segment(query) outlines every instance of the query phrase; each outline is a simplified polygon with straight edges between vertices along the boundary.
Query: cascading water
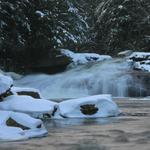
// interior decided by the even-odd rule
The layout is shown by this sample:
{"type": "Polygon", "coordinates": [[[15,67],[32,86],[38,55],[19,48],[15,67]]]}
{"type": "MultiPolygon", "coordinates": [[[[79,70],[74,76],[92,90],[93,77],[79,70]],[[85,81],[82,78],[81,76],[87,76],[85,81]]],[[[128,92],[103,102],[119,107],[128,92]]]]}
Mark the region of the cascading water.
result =
{"type": "Polygon", "coordinates": [[[28,75],[20,79],[15,81],[15,85],[18,86],[22,86],[31,87],[39,89],[45,98],[49,99],[70,98],[74,98],[97,94],[111,94],[116,97],[138,96],[142,96],[142,91],[145,90],[141,83],[139,82],[129,73],[131,68],[128,62],[123,59],[115,59],[107,61],[92,64],[82,65],[58,74],[52,75],[40,74],[28,75]]]}

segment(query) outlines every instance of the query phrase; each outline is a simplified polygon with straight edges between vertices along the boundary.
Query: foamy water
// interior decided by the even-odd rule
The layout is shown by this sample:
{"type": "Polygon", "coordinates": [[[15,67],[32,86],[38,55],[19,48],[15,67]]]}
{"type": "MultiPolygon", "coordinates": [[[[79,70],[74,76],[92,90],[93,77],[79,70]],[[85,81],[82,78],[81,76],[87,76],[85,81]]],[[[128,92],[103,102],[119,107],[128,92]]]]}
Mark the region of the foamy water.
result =
{"type": "Polygon", "coordinates": [[[137,96],[140,96],[140,92],[143,87],[142,85],[136,82],[134,82],[133,77],[128,73],[131,67],[128,62],[127,62],[123,59],[115,59],[107,61],[106,61],[93,64],[89,64],[77,67],[58,74],[52,75],[40,74],[28,75],[20,79],[15,81],[15,85],[18,86],[22,86],[35,88],[39,89],[44,97],[48,99],[70,98],[75,98],[82,97],[90,95],[99,94],[111,94],[116,97],[128,97],[131,89],[134,91],[137,91],[137,96]]]}

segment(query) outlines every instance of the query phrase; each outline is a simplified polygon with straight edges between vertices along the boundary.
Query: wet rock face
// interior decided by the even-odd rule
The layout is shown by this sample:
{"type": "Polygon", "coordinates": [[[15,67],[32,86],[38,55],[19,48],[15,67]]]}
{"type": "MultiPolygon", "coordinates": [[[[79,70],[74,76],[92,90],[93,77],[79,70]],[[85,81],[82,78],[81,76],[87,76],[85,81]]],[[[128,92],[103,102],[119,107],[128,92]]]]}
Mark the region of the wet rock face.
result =
{"type": "Polygon", "coordinates": [[[96,114],[99,109],[94,105],[96,104],[84,104],[86,105],[81,105],[80,107],[80,111],[85,115],[92,115],[96,114]]]}
{"type": "Polygon", "coordinates": [[[33,72],[37,72],[41,73],[42,72],[50,74],[54,74],[56,73],[63,72],[71,62],[71,59],[68,57],[63,55],[58,51],[54,52],[53,51],[53,55],[49,57],[46,58],[46,57],[41,60],[39,60],[30,66],[30,68],[32,71],[33,72]]]}
{"type": "Polygon", "coordinates": [[[132,82],[129,83],[128,92],[128,96],[131,97],[142,97],[149,96],[150,94],[150,73],[141,71],[133,71],[131,74],[133,78],[132,82]]]}

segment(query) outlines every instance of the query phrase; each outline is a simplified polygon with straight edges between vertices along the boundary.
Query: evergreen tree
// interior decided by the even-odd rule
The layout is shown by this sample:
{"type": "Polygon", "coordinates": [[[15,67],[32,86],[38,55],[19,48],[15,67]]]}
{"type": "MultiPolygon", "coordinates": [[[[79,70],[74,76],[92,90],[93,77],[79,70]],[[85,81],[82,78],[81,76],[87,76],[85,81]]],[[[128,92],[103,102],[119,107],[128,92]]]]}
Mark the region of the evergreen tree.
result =
{"type": "Polygon", "coordinates": [[[7,57],[13,61],[13,64],[26,66],[43,58],[53,54],[53,50],[62,47],[69,47],[75,44],[81,43],[86,40],[87,25],[84,19],[80,14],[79,10],[76,6],[75,1],[67,0],[33,0],[27,1],[29,0],[0,0],[0,33],[1,33],[0,38],[0,48],[1,58],[7,57]]]}
{"type": "Polygon", "coordinates": [[[148,0],[107,0],[103,0],[99,5],[97,8],[96,12],[97,20],[95,28],[96,32],[97,30],[96,42],[99,43],[99,47],[103,50],[104,53],[112,53],[116,54],[119,51],[126,49],[149,51],[150,49],[149,44],[150,46],[150,37],[149,39],[150,31],[150,1],[148,0]]]}

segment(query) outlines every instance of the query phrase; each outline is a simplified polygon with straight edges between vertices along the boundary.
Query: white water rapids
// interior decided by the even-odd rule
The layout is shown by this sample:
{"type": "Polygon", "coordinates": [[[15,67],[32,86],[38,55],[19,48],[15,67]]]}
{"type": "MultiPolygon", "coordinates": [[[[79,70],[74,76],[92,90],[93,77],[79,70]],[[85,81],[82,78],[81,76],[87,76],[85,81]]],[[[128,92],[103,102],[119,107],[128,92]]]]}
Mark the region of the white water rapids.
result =
{"type": "Polygon", "coordinates": [[[129,96],[129,88],[132,88],[132,91],[136,90],[139,94],[140,97],[140,92],[143,88],[141,84],[133,82],[133,77],[128,73],[130,69],[130,67],[129,63],[122,59],[114,59],[112,60],[106,61],[93,64],[90,64],[79,66],[75,68],[65,71],[65,72],[53,75],[39,74],[27,75],[20,79],[15,81],[15,86],[19,86],[36,88],[40,90],[43,96],[48,99],[75,98],[91,95],[98,94],[111,94],[116,97],[125,97],[129,96]]]}

